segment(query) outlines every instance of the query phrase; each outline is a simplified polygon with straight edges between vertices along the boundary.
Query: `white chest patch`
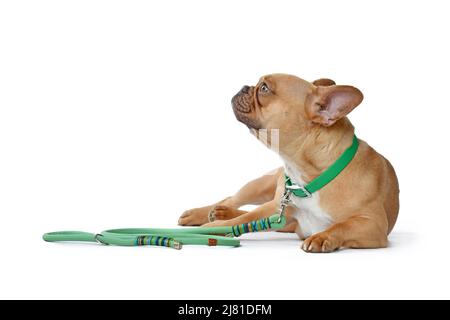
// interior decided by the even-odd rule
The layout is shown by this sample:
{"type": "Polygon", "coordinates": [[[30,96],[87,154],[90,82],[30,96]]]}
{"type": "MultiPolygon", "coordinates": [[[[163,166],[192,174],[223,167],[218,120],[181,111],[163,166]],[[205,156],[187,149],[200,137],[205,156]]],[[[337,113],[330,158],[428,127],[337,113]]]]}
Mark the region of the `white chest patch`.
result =
{"type": "MultiPolygon", "coordinates": [[[[302,238],[306,238],[312,235],[327,229],[333,222],[330,216],[320,207],[319,202],[320,198],[318,192],[314,192],[310,198],[302,198],[292,195],[291,199],[296,209],[294,215],[299,224],[300,232],[299,236],[302,238]]],[[[300,173],[287,164],[286,163],[285,168],[286,173],[294,183],[301,185],[305,184],[301,177],[300,173]]]]}

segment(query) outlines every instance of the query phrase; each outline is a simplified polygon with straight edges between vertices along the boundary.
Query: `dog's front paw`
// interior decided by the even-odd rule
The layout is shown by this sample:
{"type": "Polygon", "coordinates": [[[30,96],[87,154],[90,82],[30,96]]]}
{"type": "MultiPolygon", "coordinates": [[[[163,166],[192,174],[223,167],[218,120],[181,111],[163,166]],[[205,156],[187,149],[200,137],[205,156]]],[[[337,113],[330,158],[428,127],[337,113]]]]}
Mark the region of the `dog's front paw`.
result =
{"type": "Polygon", "coordinates": [[[203,208],[194,208],[196,209],[191,209],[184,212],[180,217],[178,221],[178,224],[182,226],[195,226],[200,225],[208,221],[207,216],[207,214],[208,210],[203,208]]]}
{"type": "Polygon", "coordinates": [[[327,253],[332,252],[339,249],[340,245],[336,238],[332,237],[331,235],[326,232],[322,232],[317,234],[313,235],[306,239],[303,243],[302,248],[305,252],[314,253],[327,253]]]}

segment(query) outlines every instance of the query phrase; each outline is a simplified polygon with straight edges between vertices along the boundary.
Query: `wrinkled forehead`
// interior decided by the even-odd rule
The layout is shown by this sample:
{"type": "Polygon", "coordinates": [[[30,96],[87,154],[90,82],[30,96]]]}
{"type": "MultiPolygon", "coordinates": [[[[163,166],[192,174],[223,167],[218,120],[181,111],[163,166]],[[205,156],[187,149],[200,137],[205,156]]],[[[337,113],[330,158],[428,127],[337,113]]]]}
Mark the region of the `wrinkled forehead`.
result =
{"type": "Polygon", "coordinates": [[[292,75],[282,74],[272,74],[263,76],[259,79],[258,84],[259,85],[263,82],[267,84],[274,93],[279,96],[297,98],[301,98],[312,92],[314,86],[309,82],[298,77],[292,75]]]}

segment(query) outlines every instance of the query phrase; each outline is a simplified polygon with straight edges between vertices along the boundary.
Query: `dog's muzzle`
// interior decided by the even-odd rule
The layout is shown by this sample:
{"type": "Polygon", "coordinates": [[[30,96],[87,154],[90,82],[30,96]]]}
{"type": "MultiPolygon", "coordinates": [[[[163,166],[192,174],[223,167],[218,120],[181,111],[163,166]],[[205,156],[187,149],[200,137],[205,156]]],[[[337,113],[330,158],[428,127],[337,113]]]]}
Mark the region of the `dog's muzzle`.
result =
{"type": "Polygon", "coordinates": [[[248,86],[243,86],[241,90],[232,98],[232,105],[234,110],[241,113],[247,113],[251,112],[252,108],[252,100],[251,102],[252,97],[250,93],[250,89],[252,89],[248,86]]]}
{"type": "Polygon", "coordinates": [[[244,124],[251,129],[261,129],[261,125],[255,114],[255,109],[253,101],[253,87],[245,86],[232,98],[232,103],[233,111],[235,115],[237,120],[244,124]]]}

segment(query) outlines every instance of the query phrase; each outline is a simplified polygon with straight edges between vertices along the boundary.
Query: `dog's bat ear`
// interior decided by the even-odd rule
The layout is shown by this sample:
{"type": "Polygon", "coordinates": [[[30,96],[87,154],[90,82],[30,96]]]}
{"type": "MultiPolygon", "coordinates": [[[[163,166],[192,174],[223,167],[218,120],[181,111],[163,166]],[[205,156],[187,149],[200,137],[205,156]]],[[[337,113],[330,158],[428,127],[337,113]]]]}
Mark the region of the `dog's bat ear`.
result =
{"type": "Polygon", "coordinates": [[[311,82],[316,86],[329,86],[337,84],[333,80],[325,78],[321,78],[311,82]]]}
{"type": "Polygon", "coordinates": [[[342,85],[332,85],[330,86],[319,86],[315,88],[314,92],[309,95],[307,101],[307,110],[312,121],[325,126],[330,126],[337,122],[340,119],[344,117],[363,101],[363,95],[361,91],[355,87],[342,85]]]}

